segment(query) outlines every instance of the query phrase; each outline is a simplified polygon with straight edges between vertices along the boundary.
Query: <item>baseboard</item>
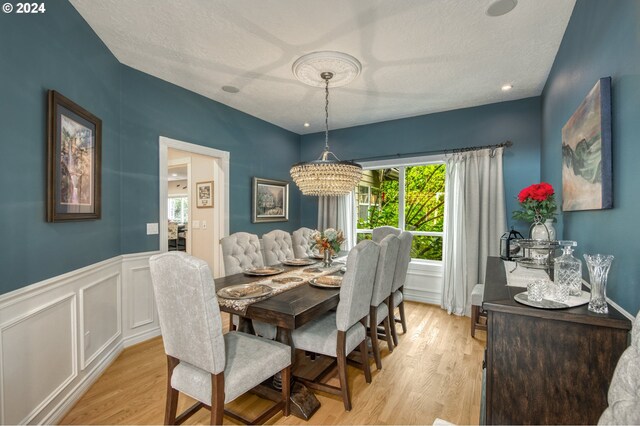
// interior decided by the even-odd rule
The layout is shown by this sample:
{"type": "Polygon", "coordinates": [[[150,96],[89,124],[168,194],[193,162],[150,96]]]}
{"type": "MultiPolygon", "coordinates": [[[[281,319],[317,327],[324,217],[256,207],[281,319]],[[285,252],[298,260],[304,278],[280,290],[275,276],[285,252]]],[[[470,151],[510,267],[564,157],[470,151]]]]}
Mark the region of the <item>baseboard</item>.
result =
{"type": "Polygon", "coordinates": [[[126,337],[123,341],[124,349],[131,346],[161,335],[161,331],[159,327],[158,327],[148,330],[126,337]]]}
{"type": "Polygon", "coordinates": [[[48,415],[41,420],[41,424],[58,424],[88,390],[100,377],[109,366],[111,365],[124,349],[122,342],[117,343],[102,360],[87,374],[81,380],[57,406],[52,409],[48,415]]]}
{"type": "Polygon", "coordinates": [[[437,292],[422,290],[403,288],[404,299],[408,301],[412,301],[429,304],[437,305],[439,306],[441,302],[441,293],[437,292]]]}

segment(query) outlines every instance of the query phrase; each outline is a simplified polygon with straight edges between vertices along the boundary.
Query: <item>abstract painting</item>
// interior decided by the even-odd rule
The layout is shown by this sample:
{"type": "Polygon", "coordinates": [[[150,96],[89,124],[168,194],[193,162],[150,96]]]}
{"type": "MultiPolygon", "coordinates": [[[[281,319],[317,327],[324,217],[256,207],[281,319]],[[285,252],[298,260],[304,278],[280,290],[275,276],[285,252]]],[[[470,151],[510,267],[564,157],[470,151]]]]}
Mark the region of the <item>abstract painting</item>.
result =
{"type": "Polygon", "coordinates": [[[288,191],[289,182],[253,177],[253,223],[265,222],[288,221],[288,191]]]}
{"type": "Polygon", "coordinates": [[[55,91],[48,91],[48,128],[47,149],[48,155],[47,186],[47,221],[51,222],[77,220],[99,219],[101,212],[100,185],[101,163],[101,120],[55,91]]]}
{"type": "Polygon", "coordinates": [[[562,211],[571,211],[605,209],[612,208],[613,204],[612,197],[611,132],[611,77],[600,78],[562,129],[562,177],[563,181],[562,206],[562,211]]]}

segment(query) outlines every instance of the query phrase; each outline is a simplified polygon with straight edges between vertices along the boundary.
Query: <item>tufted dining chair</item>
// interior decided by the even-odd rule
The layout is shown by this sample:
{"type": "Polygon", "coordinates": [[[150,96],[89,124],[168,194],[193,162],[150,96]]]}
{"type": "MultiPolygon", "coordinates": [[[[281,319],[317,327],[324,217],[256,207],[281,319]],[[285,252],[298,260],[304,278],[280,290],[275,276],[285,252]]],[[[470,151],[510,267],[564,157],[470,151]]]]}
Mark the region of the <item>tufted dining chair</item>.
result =
{"type": "Polygon", "coordinates": [[[222,250],[225,270],[225,275],[230,275],[243,272],[247,268],[264,266],[263,257],[260,247],[260,241],[256,235],[244,232],[237,232],[221,239],[220,242],[222,250]]]}
{"type": "Polygon", "coordinates": [[[398,346],[398,338],[395,323],[399,320],[395,320],[394,312],[396,307],[399,309],[400,319],[399,321],[402,326],[403,333],[407,333],[406,317],[404,307],[404,300],[403,287],[406,281],[409,264],[411,260],[411,251],[413,235],[410,232],[404,231],[398,236],[400,244],[392,288],[392,296],[393,306],[390,316],[392,320],[391,328],[394,344],[398,346]]]}
{"type": "Polygon", "coordinates": [[[292,239],[293,253],[295,258],[307,258],[311,257],[314,253],[311,247],[312,241],[310,236],[314,231],[311,229],[304,227],[300,228],[292,233],[292,239]]]}
{"type": "Polygon", "coordinates": [[[289,233],[281,230],[275,230],[263,235],[264,255],[264,259],[267,266],[275,265],[280,263],[285,260],[294,258],[291,236],[289,233]]]}
{"type": "MultiPolygon", "coordinates": [[[[225,275],[231,275],[241,273],[247,268],[264,266],[263,258],[260,241],[256,235],[244,232],[237,232],[220,240],[223,254],[223,259],[225,270],[225,275]]],[[[252,321],[253,327],[257,334],[268,339],[274,339],[276,335],[276,328],[272,325],[256,321],[252,321]]],[[[235,315],[231,315],[232,329],[237,329],[239,321],[235,315]]]]}
{"type": "MultiPolygon", "coordinates": [[[[291,350],[289,346],[243,333],[231,332],[223,335],[221,318],[212,274],[206,262],[182,252],[170,252],[152,256],[149,261],[152,280],[168,367],[167,394],[165,414],[165,424],[179,424],[202,407],[208,407],[211,411],[211,424],[222,424],[225,403],[230,402],[279,372],[283,374],[282,400],[264,412],[255,421],[265,421],[281,409],[286,417],[289,413],[291,350]],[[176,418],[178,398],[180,392],[198,400],[196,404],[176,418]]],[[[240,417],[235,413],[229,413],[233,417],[240,417]]]]}
{"type": "Polygon", "coordinates": [[[608,406],[601,416],[598,422],[599,425],[640,425],[640,311],[636,317],[631,332],[631,344],[623,353],[617,363],[608,392],[608,406]]]}
{"type": "Polygon", "coordinates": [[[378,227],[373,229],[372,234],[372,240],[377,243],[380,243],[387,235],[391,235],[400,236],[401,230],[397,228],[389,226],[378,227]]]}
{"type": "Polygon", "coordinates": [[[178,248],[178,224],[174,222],[169,222],[168,225],[168,250],[170,251],[177,250],[178,248]]]}
{"type": "Polygon", "coordinates": [[[347,355],[358,347],[367,384],[371,382],[371,377],[366,340],[366,318],[368,314],[380,249],[378,245],[370,240],[360,241],[350,252],[347,258],[346,271],[343,278],[340,293],[340,300],[335,312],[330,312],[319,319],[308,323],[292,332],[292,339],[294,348],[337,358],[340,388],[317,382],[302,381],[307,387],[318,390],[342,396],[345,410],[350,411],[352,407],[347,377],[347,355]]]}
{"type": "Polygon", "coordinates": [[[389,233],[380,243],[380,251],[369,312],[369,325],[370,337],[372,344],[372,349],[377,369],[380,370],[382,366],[378,340],[378,325],[382,323],[384,327],[387,345],[391,353],[394,348],[391,332],[391,316],[388,314],[393,311],[390,308],[392,302],[391,297],[391,291],[400,243],[399,237],[389,233]]]}

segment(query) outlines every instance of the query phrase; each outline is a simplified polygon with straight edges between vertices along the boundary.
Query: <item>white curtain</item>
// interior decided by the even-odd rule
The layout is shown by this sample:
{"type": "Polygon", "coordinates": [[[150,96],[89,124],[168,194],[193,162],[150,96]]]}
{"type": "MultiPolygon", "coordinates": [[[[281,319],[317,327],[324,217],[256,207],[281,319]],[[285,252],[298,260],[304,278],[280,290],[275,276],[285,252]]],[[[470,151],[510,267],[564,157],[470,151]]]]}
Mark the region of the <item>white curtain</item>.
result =
{"type": "Polygon", "coordinates": [[[498,256],[500,237],[507,230],[502,163],[503,148],[496,148],[453,154],[446,159],[447,175],[445,199],[444,279],[441,307],[451,313],[458,315],[470,315],[470,295],[475,284],[484,282],[487,256],[498,256]]]}
{"type": "Polygon", "coordinates": [[[353,224],[353,213],[354,203],[353,192],[344,196],[322,196],[318,198],[318,230],[324,230],[328,228],[332,228],[343,231],[345,238],[342,248],[349,251],[354,245],[355,241],[355,230],[353,224]]]}

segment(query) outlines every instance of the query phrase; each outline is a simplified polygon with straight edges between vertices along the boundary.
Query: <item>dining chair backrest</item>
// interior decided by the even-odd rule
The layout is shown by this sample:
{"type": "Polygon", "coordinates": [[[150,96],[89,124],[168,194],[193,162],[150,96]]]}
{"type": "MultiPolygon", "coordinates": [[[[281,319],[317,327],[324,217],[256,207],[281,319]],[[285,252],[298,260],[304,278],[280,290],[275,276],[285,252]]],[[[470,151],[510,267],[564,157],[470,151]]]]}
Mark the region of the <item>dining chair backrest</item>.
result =
{"type": "Polygon", "coordinates": [[[372,240],[377,243],[380,243],[387,235],[391,235],[400,236],[401,230],[397,228],[389,226],[381,226],[383,227],[374,228],[372,232],[372,240]]]}
{"type": "Polygon", "coordinates": [[[169,222],[168,225],[168,239],[171,240],[177,240],[178,236],[178,224],[174,222],[169,222]]]}
{"type": "Polygon", "coordinates": [[[388,298],[391,293],[396,266],[400,242],[399,238],[392,234],[388,234],[380,243],[380,252],[371,301],[371,306],[377,307],[386,299],[388,298]]]}
{"type": "Polygon", "coordinates": [[[170,252],[152,256],[149,261],[152,281],[160,323],[164,347],[166,354],[213,374],[217,374],[225,370],[225,347],[222,329],[222,322],[216,294],[214,281],[210,270],[206,262],[182,252],[170,252]]]}
{"type": "Polygon", "coordinates": [[[336,317],[336,325],[338,330],[342,331],[346,331],[353,325],[368,315],[380,249],[379,245],[369,240],[364,240],[359,243],[349,252],[346,265],[346,271],[343,278],[340,293],[340,300],[337,308],[336,317]]]}
{"type": "Polygon", "coordinates": [[[312,241],[310,237],[314,230],[304,227],[300,228],[292,233],[292,237],[293,253],[295,258],[307,258],[313,256],[313,250],[311,247],[312,241]]]}
{"type": "Polygon", "coordinates": [[[223,255],[223,259],[225,270],[225,275],[230,275],[243,272],[247,268],[264,266],[263,256],[261,251],[259,238],[256,235],[244,232],[237,232],[220,240],[223,255]]]}
{"type": "Polygon", "coordinates": [[[400,241],[398,255],[392,288],[392,293],[398,290],[405,284],[408,268],[411,258],[411,251],[413,235],[409,232],[403,231],[398,237],[400,241]]]}
{"type": "Polygon", "coordinates": [[[278,264],[285,260],[294,258],[291,236],[289,233],[281,230],[275,230],[263,235],[264,255],[265,262],[268,266],[278,264]]]}

